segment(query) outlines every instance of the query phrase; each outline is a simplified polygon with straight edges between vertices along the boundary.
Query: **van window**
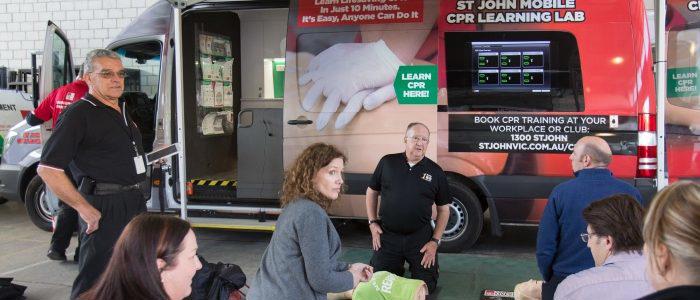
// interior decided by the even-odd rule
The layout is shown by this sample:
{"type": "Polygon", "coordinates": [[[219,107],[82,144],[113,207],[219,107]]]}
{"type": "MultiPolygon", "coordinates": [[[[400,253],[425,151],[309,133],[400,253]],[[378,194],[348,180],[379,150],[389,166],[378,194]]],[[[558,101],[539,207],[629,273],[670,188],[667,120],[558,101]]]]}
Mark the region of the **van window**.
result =
{"type": "Polygon", "coordinates": [[[446,76],[448,92],[448,106],[450,111],[561,111],[568,112],[581,111],[585,109],[579,53],[576,40],[570,33],[559,32],[448,32],[445,35],[446,76]]]}
{"type": "Polygon", "coordinates": [[[237,11],[240,21],[240,37],[241,57],[246,57],[241,62],[241,68],[245,74],[241,78],[242,100],[263,99],[282,99],[284,90],[285,51],[288,9],[264,9],[251,11],[237,11]]]}
{"type": "Polygon", "coordinates": [[[157,98],[160,74],[161,56],[161,42],[151,41],[126,45],[120,47],[115,50],[120,56],[127,73],[125,80],[124,92],[122,98],[126,101],[127,109],[130,115],[139,128],[143,139],[144,150],[149,153],[152,149],[152,145],[155,135],[155,105],[157,98]]]}
{"type": "Polygon", "coordinates": [[[53,74],[53,79],[51,91],[72,81],[73,78],[71,78],[68,54],[67,49],[67,42],[57,33],[52,34],[53,52],[53,65],[51,66],[53,74]]]}
{"type": "Polygon", "coordinates": [[[674,105],[686,108],[700,110],[700,99],[699,80],[700,55],[698,52],[698,48],[700,41],[700,28],[693,28],[680,31],[670,31],[668,35],[667,99],[670,103],[674,105]]]}

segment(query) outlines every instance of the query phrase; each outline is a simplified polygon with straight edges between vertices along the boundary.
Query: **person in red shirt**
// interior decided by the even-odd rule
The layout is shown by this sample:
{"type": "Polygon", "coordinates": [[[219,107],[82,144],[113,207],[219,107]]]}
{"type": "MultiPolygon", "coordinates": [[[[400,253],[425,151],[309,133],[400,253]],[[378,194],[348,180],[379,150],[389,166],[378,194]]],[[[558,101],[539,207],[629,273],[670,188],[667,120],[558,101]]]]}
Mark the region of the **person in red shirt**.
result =
{"type": "MultiPolygon", "coordinates": [[[[82,68],[75,81],[60,87],[51,92],[47,97],[43,99],[39,105],[34,111],[27,115],[26,120],[30,126],[36,126],[52,119],[52,128],[55,128],[57,122],[62,111],[72,103],[82,98],[88,92],[88,86],[82,79],[82,68]]],[[[51,244],[47,254],[47,257],[53,260],[67,260],[65,252],[69,245],[72,235],[78,228],[78,215],[76,210],[60,201],[59,205],[60,209],[56,217],[55,228],[51,240],[51,244]]],[[[80,245],[75,250],[74,260],[77,261],[80,245]]]]}
{"type": "Polygon", "coordinates": [[[47,97],[43,99],[39,105],[34,111],[27,115],[27,123],[33,127],[51,119],[52,121],[52,129],[56,125],[59,115],[67,106],[80,99],[88,92],[88,85],[81,79],[82,75],[82,70],[78,75],[75,81],[62,86],[51,92],[47,97]]]}

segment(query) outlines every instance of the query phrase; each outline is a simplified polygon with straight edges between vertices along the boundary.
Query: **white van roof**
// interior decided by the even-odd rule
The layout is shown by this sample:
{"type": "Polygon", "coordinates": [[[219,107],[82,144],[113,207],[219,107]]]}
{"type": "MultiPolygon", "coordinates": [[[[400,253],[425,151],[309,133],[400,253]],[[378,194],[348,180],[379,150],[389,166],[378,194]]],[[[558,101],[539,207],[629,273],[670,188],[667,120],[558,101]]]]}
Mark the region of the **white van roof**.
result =
{"type": "Polygon", "coordinates": [[[149,36],[166,35],[169,33],[173,9],[173,7],[167,0],[162,0],[157,2],[147,9],[134,20],[125,27],[109,44],[126,39],[149,36]]]}

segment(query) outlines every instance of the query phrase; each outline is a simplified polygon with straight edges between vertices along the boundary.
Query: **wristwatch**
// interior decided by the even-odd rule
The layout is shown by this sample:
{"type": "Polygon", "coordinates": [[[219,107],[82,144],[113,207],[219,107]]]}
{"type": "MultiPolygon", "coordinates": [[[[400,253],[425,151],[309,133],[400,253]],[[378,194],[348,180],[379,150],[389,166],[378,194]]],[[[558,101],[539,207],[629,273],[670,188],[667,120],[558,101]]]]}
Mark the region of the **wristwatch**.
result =
{"type": "Polygon", "coordinates": [[[369,226],[370,225],[374,223],[380,224],[380,219],[372,219],[374,220],[369,220],[368,224],[369,222],[369,226]]]}
{"type": "Polygon", "coordinates": [[[432,236],[430,240],[434,242],[439,246],[440,246],[441,242],[441,240],[439,239],[437,239],[433,237],[432,236]]]}

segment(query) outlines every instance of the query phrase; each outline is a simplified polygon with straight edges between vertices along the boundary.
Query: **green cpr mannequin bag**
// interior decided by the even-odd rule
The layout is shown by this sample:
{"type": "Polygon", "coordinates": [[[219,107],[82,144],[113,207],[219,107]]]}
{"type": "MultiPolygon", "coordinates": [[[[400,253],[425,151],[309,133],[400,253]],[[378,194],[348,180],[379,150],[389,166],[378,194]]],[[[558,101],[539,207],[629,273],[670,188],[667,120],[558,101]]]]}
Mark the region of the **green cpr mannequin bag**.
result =
{"type": "Polygon", "coordinates": [[[397,300],[422,299],[427,293],[427,287],[422,280],[404,278],[385,271],[375,272],[369,282],[364,282],[359,284],[354,291],[352,297],[353,300],[397,300]]]}

